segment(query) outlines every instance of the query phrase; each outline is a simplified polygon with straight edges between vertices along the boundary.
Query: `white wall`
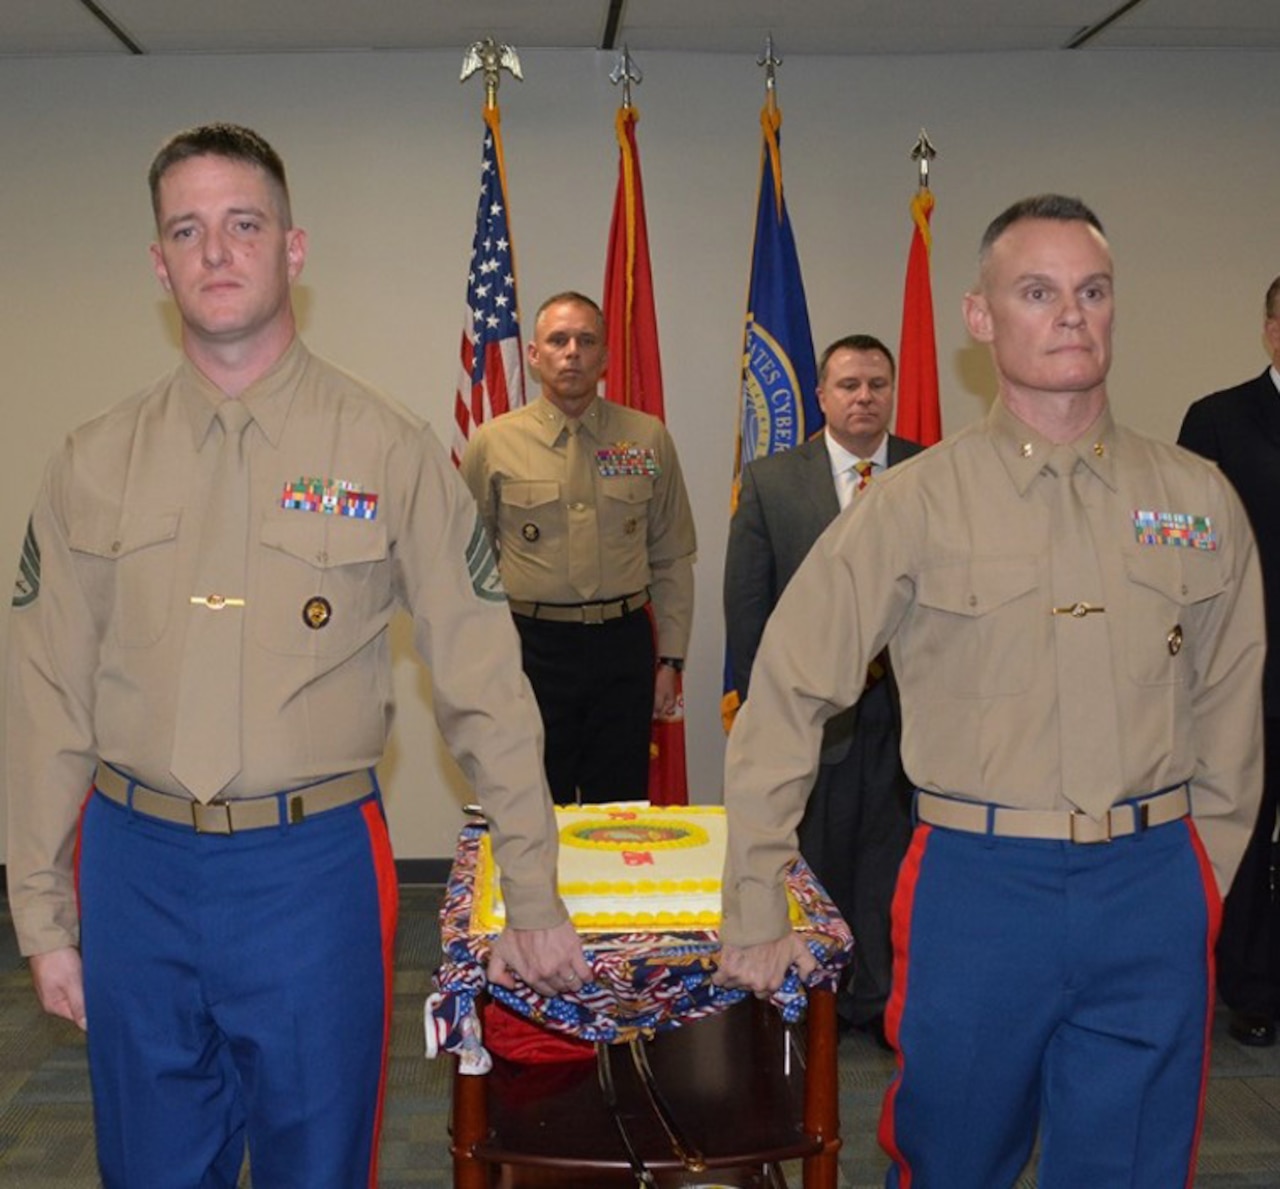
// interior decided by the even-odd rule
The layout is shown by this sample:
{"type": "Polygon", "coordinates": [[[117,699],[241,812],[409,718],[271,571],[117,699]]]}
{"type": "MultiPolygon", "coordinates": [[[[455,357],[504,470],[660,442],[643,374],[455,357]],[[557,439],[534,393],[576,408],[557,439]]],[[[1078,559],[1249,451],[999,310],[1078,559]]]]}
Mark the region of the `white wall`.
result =
{"type": "MultiPolygon", "coordinates": [[[[45,461],[65,430],[168,369],[175,349],[175,324],[150,273],[145,251],[151,232],[144,174],[155,146],[179,126],[225,118],[254,125],[285,155],[298,219],[312,239],[298,300],[309,345],[392,393],[448,433],[478,179],[482,86],[457,84],[461,52],[445,53],[0,61],[0,577],[14,573],[28,509],[45,461]]],[[[1171,439],[1191,398],[1262,370],[1261,295],[1280,267],[1277,53],[1079,53],[909,58],[788,57],[780,73],[786,190],[800,250],[817,348],[846,331],[872,331],[896,346],[915,169],[907,156],[922,124],[938,147],[933,273],[945,428],[952,431],[982,413],[992,387],[986,358],[966,341],[957,311],[983,226],[1011,200],[1050,188],[1084,196],[1106,222],[1117,260],[1120,316],[1111,392],[1122,420],[1171,439]]],[[[700,535],[699,597],[687,684],[691,784],[699,801],[719,798],[723,741],[717,717],[723,639],[720,593],[743,315],[759,156],[760,72],[746,56],[643,54],[639,133],[663,348],[669,420],[682,454],[700,535]]],[[[523,54],[525,83],[504,82],[500,96],[522,304],[527,316],[545,294],[568,286],[599,294],[616,172],[610,54],[543,51],[523,54]]],[[[400,629],[396,666],[400,713],[384,777],[400,857],[447,856],[467,793],[431,725],[428,685],[400,629]]]]}

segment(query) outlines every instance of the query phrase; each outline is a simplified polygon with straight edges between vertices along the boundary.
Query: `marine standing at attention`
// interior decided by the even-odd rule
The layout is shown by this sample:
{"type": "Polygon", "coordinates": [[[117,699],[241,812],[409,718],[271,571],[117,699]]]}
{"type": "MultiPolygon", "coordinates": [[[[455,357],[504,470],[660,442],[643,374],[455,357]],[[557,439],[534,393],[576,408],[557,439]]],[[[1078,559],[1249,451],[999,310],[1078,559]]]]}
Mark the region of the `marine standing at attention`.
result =
{"type": "Polygon", "coordinates": [[[290,291],[306,260],[307,235],[293,224],[283,162],[267,142],[248,128],[217,123],[177,134],[157,154],[149,174],[158,241],[151,248],[154,272],[180,313],[183,358],[171,374],[71,433],[49,466],[29,523],[10,619],[6,737],[9,893],[14,922],[43,1009],[86,1028],[100,1170],[107,1189],[232,1189],[250,1148],[254,1183],[262,1189],[342,1189],[375,1184],[390,1011],[398,888],[374,767],[383,754],[392,711],[388,624],[398,607],[412,615],[416,644],[432,675],[438,724],[492,819],[511,925],[495,944],[489,977],[510,984],[513,970],[545,994],[565,990],[591,974],[555,887],[556,833],[541,771],[537,706],[520,669],[516,638],[473,502],[425,423],[308,351],[296,331],[290,291]]]}
{"type": "Polygon", "coordinates": [[[899,1064],[883,1105],[879,1139],[892,1160],[887,1189],[987,1189],[1015,1184],[1040,1132],[1040,1184],[1098,1189],[1165,1189],[1191,1183],[1206,1080],[1214,993],[1210,966],[1221,906],[1255,822],[1261,787],[1261,681],[1265,644],[1260,566],[1245,509],[1220,470],[1184,449],[1143,437],[1113,421],[1107,390],[1115,304],[1112,254],[1097,216],[1079,200],[1050,194],[1016,203],[992,222],[980,243],[978,284],[963,300],[968,331],[991,349],[999,390],[988,416],[882,476],[812,549],[774,611],[754,664],[749,697],[730,737],[725,777],[729,830],[720,983],[765,993],[780,985],[792,963],[805,975],[815,962],[789,926],[782,879],[817,763],[823,722],[859,697],[868,661],[888,645],[901,694],[904,766],[915,787],[916,829],[900,871],[893,906],[894,982],[885,1021],[899,1064]]]}
{"type": "Polygon", "coordinates": [[[654,714],[671,714],[689,641],[693,604],[694,526],[674,441],[658,418],[598,397],[597,386],[607,361],[605,319],[595,301],[570,291],[546,299],[537,314],[527,360],[543,391],[538,399],[482,425],[469,442],[460,467],[492,539],[522,645],[523,664],[538,700],[546,732],[545,764],[552,795],[558,803],[646,799],[648,791],[650,725],[654,714]]]}

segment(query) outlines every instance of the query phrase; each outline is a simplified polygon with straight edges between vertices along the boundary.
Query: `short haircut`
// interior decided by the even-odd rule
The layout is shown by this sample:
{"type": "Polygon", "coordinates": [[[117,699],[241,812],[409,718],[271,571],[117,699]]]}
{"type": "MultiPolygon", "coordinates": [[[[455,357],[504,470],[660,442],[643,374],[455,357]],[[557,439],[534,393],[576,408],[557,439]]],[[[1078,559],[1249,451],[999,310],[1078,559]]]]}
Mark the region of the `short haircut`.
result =
{"type": "Polygon", "coordinates": [[[978,254],[980,263],[985,261],[996,241],[1015,223],[1031,219],[1037,219],[1064,222],[1085,222],[1105,237],[1105,229],[1097,216],[1081,199],[1055,194],[1043,194],[1022,199],[1009,207],[990,223],[982,238],[978,254]]]}
{"type": "Polygon", "coordinates": [[[599,320],[602,330],[605,328],[605,314],[595,300],[577,291],[567,290],[553,295],[544,300],[538,308],[534,320],[535,330],[539,320],[544,312],[550,307],[557,304],[570,303],[582,305],[594,310],[599,320]]]}
{"type": "Polygon", "coordinates": [[[1280,318],[1280,275],[1268,287],[1265,298],[1265,318],[1280,318]]]}
{"type": "Polygon", "coordinates": [[[160,181],[172,167],[189,159],[205,156],[215,156],[255,166],[263,170],[276,194],[280,215],[286,228],[292,227],[291,207],[284,164],[280,156],[262,136],[247,127],[228,123],[210,123],[176,133],[160,148],[150,166],[148,179],[154,216],[159,224],[160,194],[160,181]]]}
{"type": "Polygon", "coordinates": [[[869,334],[851,334],[832,342],[822,353],[819,361],[818,374],[819,383],[824,382],[828,362],[834,353],[840,350],[849,350],[865,352],[874,351],[881,352],[888,360],[892,377],[896,379],[896,362],[892,351],[879,339],[869,334]]]}

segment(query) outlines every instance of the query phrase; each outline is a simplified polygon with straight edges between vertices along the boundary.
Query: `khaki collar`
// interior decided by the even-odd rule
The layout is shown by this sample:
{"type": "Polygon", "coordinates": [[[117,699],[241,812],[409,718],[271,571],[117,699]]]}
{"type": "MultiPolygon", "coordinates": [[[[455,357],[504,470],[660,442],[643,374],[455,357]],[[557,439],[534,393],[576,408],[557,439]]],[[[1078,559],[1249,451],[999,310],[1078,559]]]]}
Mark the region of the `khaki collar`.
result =
{"type": "MultiPolygon", "coordinates": [[[[1055,450],[1061,452],[1065,446],[1052,442],[1013,414],[998,397],[994,402],[987,419],[988,434],[995,446],[997,455],[1005,467],[1014,486],[1020,495],[1025,495],[1038,476],[1043,472],[1055,450]]],[[[1066,445],[1065,449],[1071,452],[1111,490],[1116,490],[1114,454],[1116,429],[1108,404],[1090,427],[1076,440],[1066,445]]]]}
{"type": "MultiPolygon", "coordinates": [[[[572,419],[544,396],[540,395],[530,407],[531,413],[540,429],[541,434],[548,445],[554,445],[561,437],[572,419]]],[[[587,434],[596,442],[605,441],[610,412],[607,402],[596,395],[578,420],[587,434]]]]}
{"type": "MultiPolygon", "coordinates": [[[[310,352],[296,335],[289,347],[269,370],[239,396],[267,439],[273,446],[279,442],[301,379],[311,360],[310,352]]],[[[190,419],[194,448],[198,451],[206,441],[219,404],[228,398],[185,356],[176,373],[176,390],[190,419]]]]}

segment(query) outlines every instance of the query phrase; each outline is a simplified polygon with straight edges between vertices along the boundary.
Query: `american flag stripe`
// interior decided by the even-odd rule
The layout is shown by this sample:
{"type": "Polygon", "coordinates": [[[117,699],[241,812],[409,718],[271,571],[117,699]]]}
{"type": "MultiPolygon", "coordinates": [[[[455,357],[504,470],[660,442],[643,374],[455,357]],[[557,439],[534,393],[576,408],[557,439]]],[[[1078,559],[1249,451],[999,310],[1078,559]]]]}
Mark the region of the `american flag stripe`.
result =
{"type": "Polygon", "coordinates": [[[469,438],[480,424],[526,402],[513,247],[511,240],[498,108],[485,108],[485,132],[482,155],[481,186],[467,288],[467,297],[460,353],[460,371],[455,401],[455,430],[451,457],[458,466],[469,438]]]}

